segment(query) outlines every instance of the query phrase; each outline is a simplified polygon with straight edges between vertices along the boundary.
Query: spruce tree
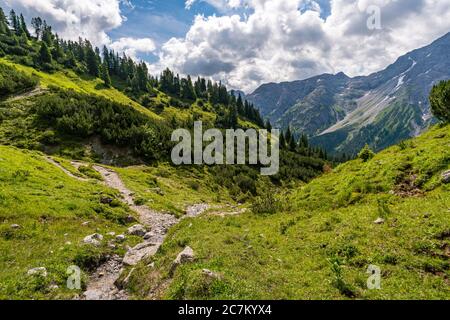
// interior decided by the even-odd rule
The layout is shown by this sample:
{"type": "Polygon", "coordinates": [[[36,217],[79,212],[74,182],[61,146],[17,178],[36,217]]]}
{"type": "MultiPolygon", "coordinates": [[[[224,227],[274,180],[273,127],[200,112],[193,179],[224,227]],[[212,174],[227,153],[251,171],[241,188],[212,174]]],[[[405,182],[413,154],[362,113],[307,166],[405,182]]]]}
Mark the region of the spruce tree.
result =
{"type": "Polygon", "coordinates": [[[4,34],[9,35],[10,33],[10,31],[8,25],[8,21],[6,17],[2,8],[0,6],[0,34],[4,34]]]}
{"type": "Polygon", "coordinates": [[[111,79],[110,77],[108,64],[105,62],[104,62],[101,68],[101,78],[103,81],[105,86],[109,88],[110,86],[111,88],[111,79]]]}
{"type": "Polygon", "coordinates": [[[41,47],[39,51],[38,59],[38,63],[42,65],[47,64],[51,64],[52,62],[52,56],[48,47],[46,43],[44,42],[42,42],[41,47]]]}
{"type": "Polygon", "coordinates": [[[28,39],[31,39],[31,34],[30,34],[28,29],[23,15],[21,13],[20,16],[20,23],[21,33],[22,31],[24,35],[25,34],[28,39]]]}

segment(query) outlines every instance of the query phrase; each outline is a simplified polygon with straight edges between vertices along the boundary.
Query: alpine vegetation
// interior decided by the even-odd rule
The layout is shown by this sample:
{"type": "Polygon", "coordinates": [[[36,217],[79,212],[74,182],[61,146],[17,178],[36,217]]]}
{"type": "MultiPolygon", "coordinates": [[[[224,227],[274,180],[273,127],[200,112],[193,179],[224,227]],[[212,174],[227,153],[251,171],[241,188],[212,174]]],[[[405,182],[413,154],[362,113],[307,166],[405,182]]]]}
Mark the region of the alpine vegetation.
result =
{"type": "Polygon", "coordinates": [[[189,165],[193,164],[198,165],[243,165],[247,164],[252,165],[270,166],[261,168],[261,174],[267,176],[275,175],[279,172],[280,164],[279,157],[280,153],[279,149],[280,145],[279,141],[280,133],[279,129],[272,129],[269,137],[269,130],[261,129],[262,130],[249,129],[245,131],[242,129],[229,129],[225,130],[225,139],[221,130],[217,129],[209,129],[203,132],[203,123],[197,120],[194,124],[194,137],[192,142],[191,132],[186,129],[178,129],[174,131],[171,138],[172,142],[180,142],[172,149],[172,162],[176,165],[189,165]],[[210,144],[203,149],[204,142],[210,142],[210,144]],[[270,146],[270,155],[268,152],[270,146]]]}

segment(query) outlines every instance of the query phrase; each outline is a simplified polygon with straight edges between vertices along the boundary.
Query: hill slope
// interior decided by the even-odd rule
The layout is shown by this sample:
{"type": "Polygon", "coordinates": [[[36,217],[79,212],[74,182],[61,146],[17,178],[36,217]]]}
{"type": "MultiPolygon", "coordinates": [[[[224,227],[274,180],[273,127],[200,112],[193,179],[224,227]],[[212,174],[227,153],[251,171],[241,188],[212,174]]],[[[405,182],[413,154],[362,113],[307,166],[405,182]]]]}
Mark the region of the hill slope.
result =
{"type": "Polygon", "coordinates": [[[336,75],[322,75],[307,80],[285,83],[263,85],[247,98],[260,108],[262,114],[273,122],[284,127],[290,126],[298,133],[306,133],[314,138],[313,143],[323,145],[328,151],[337,152],[357,153],[367,141],[375,150],[381,150],[404,139],[416,136],[429,126],[432,121],[428,96],[432,87],[437,81],[450,79],[450,33],[427,46],[411,52],[403,56],[384,70],[365,77],[350,78],[341,73],[336,75]]]}
{"type": "Polygon", "coordinates": [[[249,213],[240,216],[187,219],[172,230],[161,251],[155,257],[138,267],[129,283],[129,289],[139,297],[159,297],[173,299],[340,299],[352,298],[373,299],[448,299],[450,295],[449,286],[450,266],[450,185],[441,183],[441,174],[450,168],[450,126],[434,128],[420,137],[384,151],[367,162],[356,160],[342,165],[332,172],[283,197],[284,208],[274,215],[263,216],[249,213]],[[172,262],[185,246],[192,247],[196,255],[195,261],[179,267],[172,275],[170,271],[172,262]],[[381,267],[381,290],[368,290],[367,285],[369,264],[381,267]],[[373,223],[379,218],[384,218],[384,224],[373,223]]]}

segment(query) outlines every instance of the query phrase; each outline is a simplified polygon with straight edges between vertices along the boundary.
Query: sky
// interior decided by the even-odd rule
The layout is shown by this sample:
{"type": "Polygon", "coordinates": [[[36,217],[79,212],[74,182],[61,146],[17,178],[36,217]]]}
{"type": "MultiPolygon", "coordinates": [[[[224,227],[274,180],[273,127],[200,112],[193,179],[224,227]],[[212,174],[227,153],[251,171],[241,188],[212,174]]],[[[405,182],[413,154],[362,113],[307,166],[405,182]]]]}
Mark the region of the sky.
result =
{"type": "Polygon", "coordinates": [[[168,67],[183,75],[202,76],[223,82],[231,88],[251,92],[264,83],[289,81],[305,79],[319,74],[344,72],[350,76],[366,75],[383,69],[405,53],[428,44],[450,31],[450,0],[0,0],[0,4],[6,11],[12,7],[18,12],[22,12],[29,22],[33,16],[40,16],[47,20],[58,34],[67,39],[87,38],[98,46],[106,45],[135,59],[147,61],[151,73],[159,74],[164,68],[168,67]]]}

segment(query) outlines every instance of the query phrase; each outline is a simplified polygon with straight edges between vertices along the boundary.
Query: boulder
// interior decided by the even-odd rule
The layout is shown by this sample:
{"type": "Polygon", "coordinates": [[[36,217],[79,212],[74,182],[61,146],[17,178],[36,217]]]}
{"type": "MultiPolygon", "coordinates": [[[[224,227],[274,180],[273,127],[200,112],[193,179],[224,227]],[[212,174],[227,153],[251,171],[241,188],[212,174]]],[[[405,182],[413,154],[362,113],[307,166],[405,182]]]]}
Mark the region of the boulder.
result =
{"type": "Polygon", "coordinates": [[[86,244],[94,245],[96,246],[100,245],[102,240],[103,240],[103,236],[100,234],[91,234],[93,235],[86,236],[83,241],[86,244]]]}
{"type": "Polygon", "coordinates": [[[193,262],[195,258],[195,254],[193,250],[193,249],[188,246],[178,255],[174,262],[174,264],[180,265],[181,264],[193,262]]]}
{"type": "Polygon", "coordinates": [[[32,276],[38,276],[47,277],[47,271],[45,267],[38,267],[36,268],[35,268],[28,270],[27,275],[32,276]]]}
{"type": "Polygon", "coordinates": [[[134,217],[130,215],[125,218],[125,222],[128,224],[131,223],[129,224],[137,222],[137,219],[134,217]]]}
{"type": "Polygon", "coordinates": [[[142,225],[138,224],[133,226],[128,229],[128,234],[141,237],[144,237],[147,232],[145,228],[142,225]]]}
{"type": "Polygon", "coordinates": [[[117,234],[116,238],[115,238],[117,242],[124,242],[126,240],[126,236],[122,234],[118,235],[117,234]]]}
{"type": "Polygon", "coordinates": [[[193,249],[188,246],[183,251],[179,253],[177,257],[173,262],[169,272],[169,275],[172,277],[175,271],[179,265],[187,263],[193,262],[195,258],[195,254],[193,250],[193,249]]]}
{"type": "Polygon", "coordinates": [[[19,229],[22,227],[20,225],[16,224],[12,224],[10,227],[13,229],[19,229]]]}
{"type": "Polygon", "coordinates": [[[129,266],[134,266],[138,264],[139,262],[147,257],[152,256],[156,253],[159,247],[160,246],[156,246],[151,243],[141,243],[136,246],[128,251],[125,256],[123,260],[123,264],[129,266]]]}
{"type": "Polygon", "coordinates": [[[101,197],[100,200],[101,203],[104,204],[110,204],[112,203],[114,199],[113,199],[109,197],[101,197]]]}
{"type": "Polygon", "coordinates": [[[445,184],[449,184],[450,182],[450,170],[447,171],[442,174],[442,182],[445,184]]]}
{"type": "Polygon", "coordinates": [[[378,218],[378,219],[374,221],[374,223],[380,225],[385,223],[385,220],[382,218],[378,218]]]}
{"type": "Polygon", "coordinates": [[[221,279],[221,276],[219,274],[208,269],[203,269],[202,271],[203,275],[207,277],[208,278],[215,280],[216,279],[221,279]]]}

